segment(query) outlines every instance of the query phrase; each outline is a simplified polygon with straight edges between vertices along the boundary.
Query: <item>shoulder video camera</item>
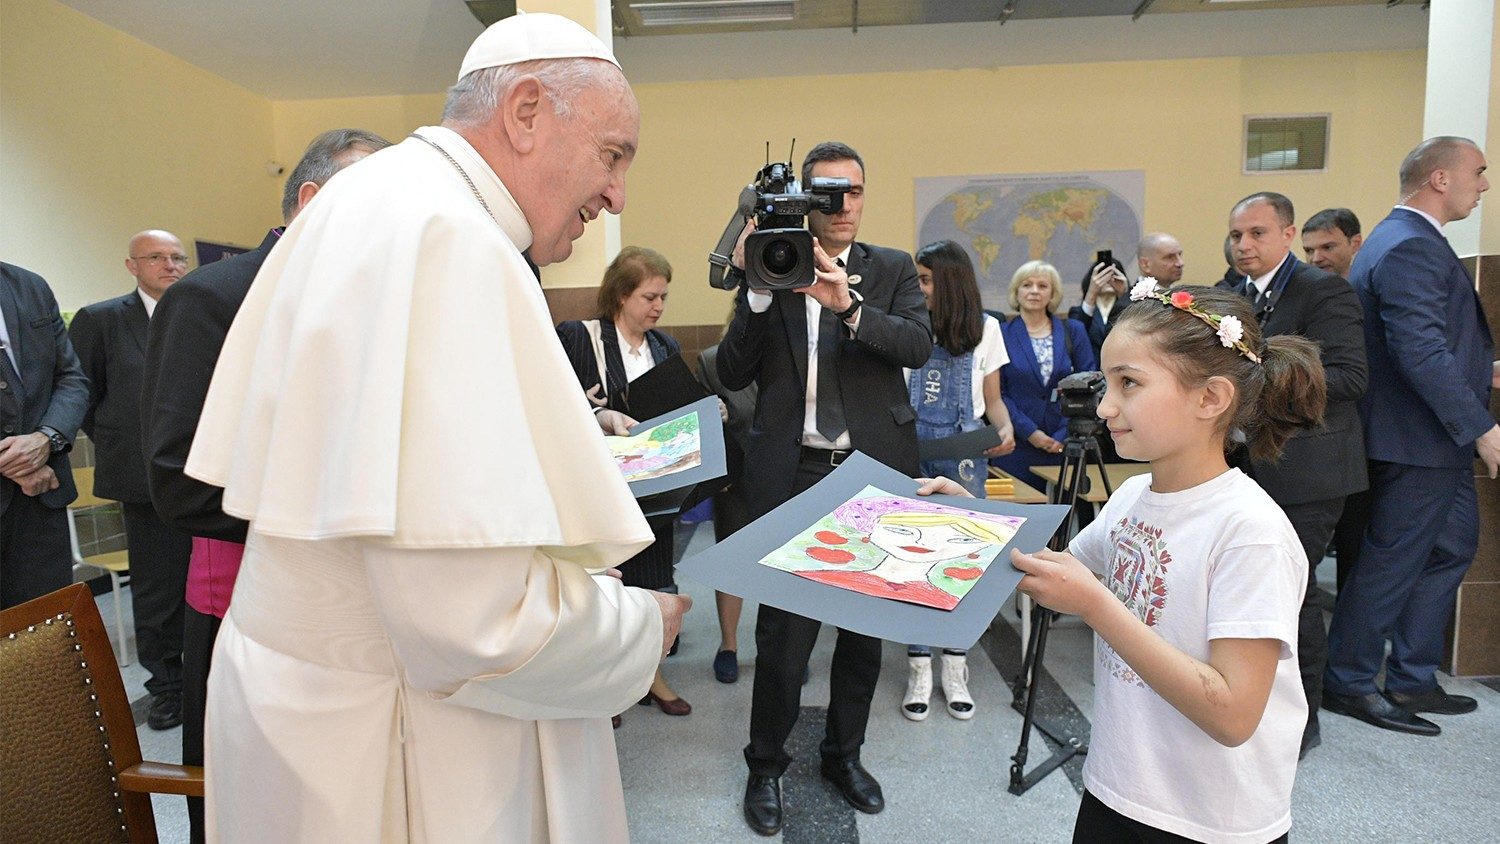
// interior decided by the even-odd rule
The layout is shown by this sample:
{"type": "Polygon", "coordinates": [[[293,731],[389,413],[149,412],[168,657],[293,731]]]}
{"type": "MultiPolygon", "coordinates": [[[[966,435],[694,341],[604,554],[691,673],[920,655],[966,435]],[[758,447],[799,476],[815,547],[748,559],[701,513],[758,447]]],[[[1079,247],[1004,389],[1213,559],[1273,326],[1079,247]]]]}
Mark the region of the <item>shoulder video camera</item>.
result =
{"type": "Polygon", "coordinates": [[[759,171],[754,182],[741,191],[737,209],[715,251],[710,254],[710,285],[722,289],[734,289],[737,280],[725,276],[733,248],[748,219],[755,218],[756,230],[745,241],[745,275],[750,288],[760,290],[790,290],[808,287],[815,282],[812,236],[805,226],[805,217],[814,210],[834,215],[843,209],[844,195],[851,189],[848,179],[813,177],[804,192],[790,163],[775,162],[767,165],[759,171]]]}

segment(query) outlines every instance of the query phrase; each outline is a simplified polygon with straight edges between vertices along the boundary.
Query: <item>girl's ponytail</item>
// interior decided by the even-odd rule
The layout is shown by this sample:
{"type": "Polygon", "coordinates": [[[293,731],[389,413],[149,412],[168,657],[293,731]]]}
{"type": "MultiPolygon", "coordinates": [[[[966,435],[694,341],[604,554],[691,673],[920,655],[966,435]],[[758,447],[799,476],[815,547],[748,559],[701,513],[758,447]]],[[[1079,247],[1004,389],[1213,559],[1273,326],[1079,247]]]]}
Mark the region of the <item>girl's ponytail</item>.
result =
{"type": "Polygon", "coordinates": [[[1257,401],[1240,402],[1237,424],[1246,434],[1250,457],[1257,462],[1273,462],[1279,459],[1285,444],[1297,430],[1321,426],[1326,405],[1326,382],[1317,344],[1300,336],[1280,335],[1265,339],[1259,367],[1262,384],[1257,401]]]}

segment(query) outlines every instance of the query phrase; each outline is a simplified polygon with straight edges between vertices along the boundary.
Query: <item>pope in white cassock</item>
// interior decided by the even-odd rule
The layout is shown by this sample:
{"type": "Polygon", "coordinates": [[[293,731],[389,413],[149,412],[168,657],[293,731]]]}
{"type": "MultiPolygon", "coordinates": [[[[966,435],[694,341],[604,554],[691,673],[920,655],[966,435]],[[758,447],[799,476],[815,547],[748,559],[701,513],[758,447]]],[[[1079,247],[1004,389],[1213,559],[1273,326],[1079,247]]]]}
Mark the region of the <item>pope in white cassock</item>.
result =
{"type": "Polygon", "coordinates": [[[594,35],[562,17],[524,14],[493,25],[470,48],[439,125],[339,172],[296,219],[267,259],[225,341],[187,467],[188,475],[225,487],[224,510],[251,522],[242,570],[216,645],[207,711],[207,814],[211,839],[231,841],[620,841],[629,835],[609,717],[643,695],[688,603],[684,598],[624,587],[602,572],[651,543],[652,534],[612,462],[552,328],[544,299],[521,250],[541,265],[563,260],[592,218],[624,207],[624,178],[638,140],[638,106],[611,53],[594,35]]]}

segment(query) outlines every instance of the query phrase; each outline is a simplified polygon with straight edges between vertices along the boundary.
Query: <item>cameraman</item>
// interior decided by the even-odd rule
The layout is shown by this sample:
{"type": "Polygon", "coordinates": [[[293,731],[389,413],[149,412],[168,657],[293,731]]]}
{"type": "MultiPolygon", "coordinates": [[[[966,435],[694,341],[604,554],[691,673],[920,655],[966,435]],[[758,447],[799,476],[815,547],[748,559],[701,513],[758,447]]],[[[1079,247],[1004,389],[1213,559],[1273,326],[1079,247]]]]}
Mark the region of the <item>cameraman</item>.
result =
{"type": "MultiPolygon", "coordinates": [[[[732,391],[756,383],[759,397],[746,451],[744,483],[752,518],[757,518],[823,479],[856,448],[910,476],[918,472],[917,437],[902,368],[923,365],[933,349],[929,321],[913,260],[905,252],[856,242],[864,198],[864,166],[859,154],[843,143],[825,142],[811,149],[801,167],[802,182],[810,185],[812,177],[847,177],[851,186],[837,214],[811,213],[807,223],[815,239],[816,282],[808,288],[770,293],[741,289],[734,317],[719,347],[716,369],[724,386],[732,391]]],[[[791,761],[783,746],[798,717],[802,682],[821,623],[762,604],[756,624],[756,659],[749,742],[744,752],[750,770],[744,802],[746,821],[762,835],[778,832],[783,820],[780,778],[791,761]]],[[[881,663],[881,640],[840,629],[832,662],[830,697],[821,771],[857,810],[876,814],[884,805],[879,783],[860,765],[860,751],[881,663]]],[[[743,280],[745,227],[732,261],[732,275],[743,280]]]]}

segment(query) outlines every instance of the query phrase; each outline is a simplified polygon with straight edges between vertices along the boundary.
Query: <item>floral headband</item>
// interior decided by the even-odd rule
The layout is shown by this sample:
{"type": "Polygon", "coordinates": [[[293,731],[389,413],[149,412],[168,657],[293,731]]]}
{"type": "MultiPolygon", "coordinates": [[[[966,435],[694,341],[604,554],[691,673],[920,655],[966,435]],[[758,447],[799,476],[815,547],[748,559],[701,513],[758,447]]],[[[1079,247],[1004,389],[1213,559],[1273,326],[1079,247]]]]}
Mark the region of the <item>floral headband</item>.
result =
{"type": "Polygon", "coordinates": [[[1129,298],[1132,302],[1147,299],[1152,299],[1186,312],[1202,321],[1214,329],[1222,346],[1235,349],[1252,362],[1259,364],[1262,360],[1243,340],[1244,331],[1241,321],[1233,315],[1220,315],[1208,313],[1197,306],[1193,294],[1186,290],[1169,291],[1160,289],[1157,280],[1151,277],[1142,277],[1132,288],[1129,298]]]}

